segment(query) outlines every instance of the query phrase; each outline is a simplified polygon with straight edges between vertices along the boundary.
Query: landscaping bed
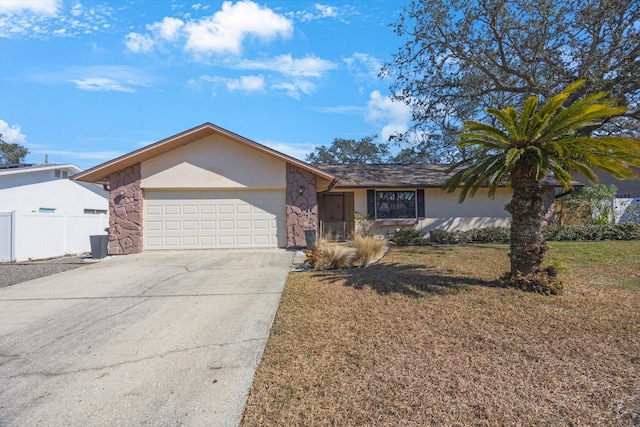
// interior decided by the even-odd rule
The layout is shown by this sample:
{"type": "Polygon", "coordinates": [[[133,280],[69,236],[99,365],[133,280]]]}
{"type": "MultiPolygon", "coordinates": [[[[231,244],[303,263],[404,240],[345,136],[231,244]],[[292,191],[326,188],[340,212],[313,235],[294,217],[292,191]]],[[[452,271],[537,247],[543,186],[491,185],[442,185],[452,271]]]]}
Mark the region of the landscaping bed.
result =
{"type": "Polygon", "coordinates": [[[566,285],[565,295],[552,297],[499,287],[497,279],[508,267],[508,245],[478,244],[393,248],[377,264],[364,268],[290,274],[272,330],[246,406],[242,425],[401,425],[406,426],[443,425],[640,425],[640,241],[608,241],[604,242],[551,242],[546,262],[556,264],[566,285]]]}

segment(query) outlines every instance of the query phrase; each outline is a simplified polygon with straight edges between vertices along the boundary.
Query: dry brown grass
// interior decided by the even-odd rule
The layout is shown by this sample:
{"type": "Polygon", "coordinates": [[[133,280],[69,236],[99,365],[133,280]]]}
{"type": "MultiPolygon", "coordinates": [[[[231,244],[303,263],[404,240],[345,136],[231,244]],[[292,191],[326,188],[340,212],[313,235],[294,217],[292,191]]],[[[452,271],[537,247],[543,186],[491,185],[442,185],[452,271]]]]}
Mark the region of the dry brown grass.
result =
{"type": "Polygon", "coordinates": [[[557,263],[566,285],[565,296],[549,297],[495,286],[496,280],[508,267],[506,245],[468,245],[393,249],[377,264],[366,268],[291,274],[245,410],[242,426],[325,425],[418,425],[621,426],[640,425],[640,242],[604,242],[600,243],[551,243],[550,260],[557,263]]]}

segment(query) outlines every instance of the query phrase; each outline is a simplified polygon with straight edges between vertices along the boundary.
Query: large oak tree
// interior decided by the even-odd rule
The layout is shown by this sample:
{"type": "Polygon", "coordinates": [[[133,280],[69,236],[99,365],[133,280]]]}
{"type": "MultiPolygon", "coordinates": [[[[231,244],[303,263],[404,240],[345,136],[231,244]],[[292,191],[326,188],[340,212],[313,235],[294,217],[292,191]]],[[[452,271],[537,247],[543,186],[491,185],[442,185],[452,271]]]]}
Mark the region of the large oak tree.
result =
{"type": "Polygon", "coordinates": [[[18,164],[29,154],[29,150],[23,146],[15,143],[9,143],[5,141],[2,134],[0,134],[0,164],[18,164]]]}
{"type": "Polygon", "coordinates": [[[627,109],[624,114],[584,130],[601,134],[640,136],[640,1],[605,0],[413,0],[402,12],[393,29],[405,41],[381,73],[392,78],[391,88],[396,97],[412,107],[414,126],[399,139],[426,142],[430,161],[448,162],[467,154],[456,145],[456,135],[464,119],[493,119],[484,113],[485,109],[497,105],[519,105],[529,96],[536,95],[545,101],[571,82],[584,78],[585,84],[570,97],[570,102],[586,94],[604,91],[619,99],[627,109]]]}

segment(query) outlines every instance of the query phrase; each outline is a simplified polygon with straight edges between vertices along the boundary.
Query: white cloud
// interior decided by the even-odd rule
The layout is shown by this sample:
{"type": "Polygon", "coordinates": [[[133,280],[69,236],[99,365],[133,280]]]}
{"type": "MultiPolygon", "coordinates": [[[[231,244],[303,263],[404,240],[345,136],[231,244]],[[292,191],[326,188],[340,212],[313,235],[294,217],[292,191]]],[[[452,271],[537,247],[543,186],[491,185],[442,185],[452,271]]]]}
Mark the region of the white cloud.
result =
{"type": "Polygon", "coordinates": [[[71,83],[75,84],[78,89],[89,91],[102,91],[135,92],[137,87],[146,87],[156,79],[154,77],[132,67],[122,66],[102,65],[104,66],[74,67],[69,67],[62,70],[41,72],[28,76],[27,80],[34,81],[43,84],[50,84],[54,85],[71,83]]]}
{"type": "Polygon", "coordinates": [[[30,12],[35,14],[52,16],[56,15],[62,3],[62,0],[2,0],[0,3],[0,14],[8,14],[30,12]]]}
{"type": "Polygon", "coordinates": [[[145,53],[149,52],[153,48],[154,42],[150,36],[133,32],[125,35],[125,45],[130,52],[137,53],[145,53]]]}
{"type": "Polygon", "coordinates": [[[81,15],[82,11],[83,8],[81,3],[77,2],[78,3],[75,3],[70,12],[72,16],[77,17],[81,15]]]}
{"type": "Polygon", "coordinates": [[[336,63],[313,56],[309,56],[299,59],[295,59],[289,54],[285,55],[280,55],[272,58],[261,60],[244,60],[237,62],[234,66],[241,69],[253,69],[275,71],[285,75],[297,77],[319,77],[328,71],[337,68],[336,63]]]}
{"type": "Polygon", "coordinates": [[[180,19],[169,17],[165,17],[162,21],[149,25],[147,25],[147,29],[151,31],[163,40],[172,41],[178,38],[179,34],[179,30],[184,26],[184,22],[180,19]]]}
{"type": "Polygon", "coordinates": [[[197,55],[205,55],[213,53],[225,53],[240,54],[242,42],[248,37],[252,36],[267,42],[278,36],[288,38],[292,34],[293,28],[291,21],[283,16],[277,14],[270,9],[247,0],[243,0],[234,4],[229,1],[224,2],[221,10],[209,17],[200,20],[187,23],[184,28],[187,38],[185,49],[197,55]]]}
{"type": "Polygon", "coordinates": [[[313,92],[315,88],[315,84],[307,80],[294,80],[296,81],[288,82],[278,83],[271,85],[271,88],[277,90],[282,90],[289,96],[296,99],[300,99],[301,93],[309,95],[313,92]]]}
{"type": "Polygon", "coordinates": [[[357,52],[349,57],[343,59],[349,71],[360,81],[369,81],[369,82],[378,80],[378,76],[382,65],[381,61],[372,55],[365,53],[357,52]]]}
{"type": "Polygon", "coordinates": [[[364,112],[364,108],[360,106],[337,106],[333,107],[316,107],[312,110],[324,113],[332,114],[355,115],[360,115],[364,112]]]}
{"type": "Polygon", "coordinates": [[[301,10],[285,14],[292,19],[302,22],[331,18],[339,21],[343,23],[349,23],[348,18],[349,16],[358,15],[359,11],[355,7],[348,5],[344,5],[339,7],[326,5],[318,3],[315,3],[312,7],[305,10],[301,10]]]}
{"type": "Polygon", "coordinates": [[[226,84],[228,89],[232,91],[235,90],[240,90],[248,92],[264,91],[265,83],[264,78],[260,76],[242,76],[237,79],[230,79],[226,80],[226,84]]]}
{"type": "Polygon", "coordinates": [[[382,96],[378,90],[371,92],[367,106],[366,121],[383,125],[380,134],[383,141],[388,141],[389,137],[396,133],[402,133],[407,132],[411,118],[411,111],[409,106],[401,102],[394,101],[388,96],[382,96]]]}
{"type": "Polygon", "coordinates": [[[191,6],[191,8],[195,10],[206,10],[210,8],[210,5],[204,5],[200,3],[197,3],[191,6]]]}
{"type": "Polygon", "coordinates": [[[78,89],[88,91],[113,91],[133,93],[136,90],[110,78],[102,77],[87,77],[80,79],[71,79],[70,81],[76,84],[78,89]]]}
{"type": "Polygon", "coordinates": [[[0,134],[2,134],[2,138],[6,143],[14,144],[25,145],[26,141],[26,137],[21,131],[20,126],[16,125],[11,126],[6,122],[0,118],[0,134]]]}
{"type": "Polygon", "coordinates": [[[67,37],[102,32],[112,28],[114,10],[106,5],[97,5],[87,8],[77,1],[65,12],[62,1],[58,0],[0,0],[0,37],[13,38],[23,37],[38,38],[46,38],[50,36],[67,37]]]}
{"type": "Polygon", "coordinates": [[[337,17],[337,12],[336,8],[331,6],[319,4],[315,4],[314,7],[319,13],[321,17],[325,18],[328,17],[337,17]]]}
{"type": "Polygon", "coordinates": [[[203,82],[212,84],[214,96],[216,94],[216,86],[223,85],[230,91],[243,91],[248,93],[251,92],[263,92],[265,89],[265,79],[261,76],[242,76],[238,78],[227,78],[216,76],[203,75],[196,79],[191,79],[187,81],[187,85],[192,87],[199,88],[201,82],[203,82]]]}

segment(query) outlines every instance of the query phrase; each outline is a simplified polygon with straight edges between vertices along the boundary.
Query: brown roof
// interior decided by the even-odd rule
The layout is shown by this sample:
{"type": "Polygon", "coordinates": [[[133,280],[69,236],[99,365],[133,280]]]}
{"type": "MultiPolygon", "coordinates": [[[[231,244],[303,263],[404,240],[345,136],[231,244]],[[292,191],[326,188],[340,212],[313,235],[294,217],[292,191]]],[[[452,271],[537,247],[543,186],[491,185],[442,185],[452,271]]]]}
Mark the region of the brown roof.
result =
{"type": "Polygon", "coordinates": [[[330,164],[318,166],[323,169],[337,176],[336,188],[345,187],[375,188],[386,187],[390,188],[419,187],[442,187],[448,178],[446,172],[448,165],[420,164],[330,164]]]}
{"type": "Polygon", "coordinates": [[[206,123],[131,152],[72,176],[71,179],[81,181],[107,184],[111,174],[149,159],[213,134],[218,134],[231,139],[236,142],[278,158],[289,163],[309,171],[327,181],[332,182],[335,177],[329,172],[312,165],[289,156],[210,123],[206,123]]]}
{"type": "MultiPolygon", "coordinates": [[[[328,164],[317,166],[337,176],[337,182],[334,188],[442,188],[451,174],[446,173],[450,165],[432,164],[328,164]]],[[[541,181],[544,186],[561,186],[556,180],[546,179],[541,181]]],[[[574,186],[583,184],[575,182],[574,186]]]]}

